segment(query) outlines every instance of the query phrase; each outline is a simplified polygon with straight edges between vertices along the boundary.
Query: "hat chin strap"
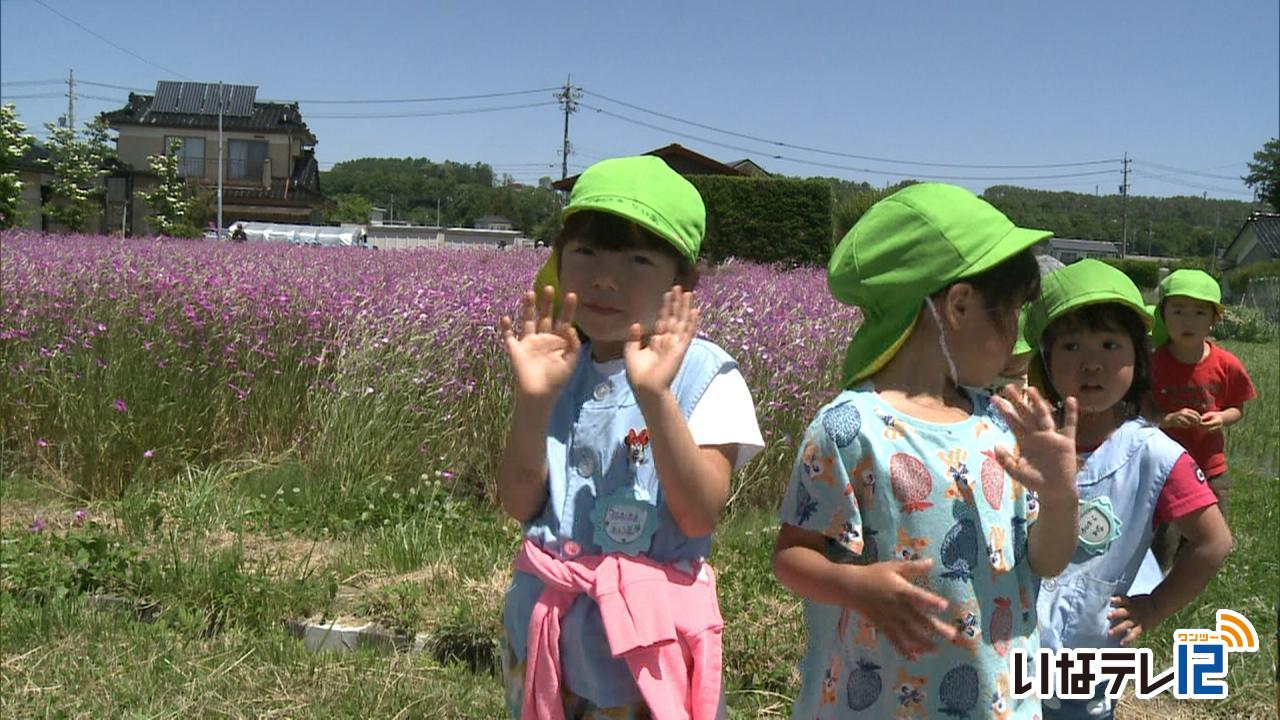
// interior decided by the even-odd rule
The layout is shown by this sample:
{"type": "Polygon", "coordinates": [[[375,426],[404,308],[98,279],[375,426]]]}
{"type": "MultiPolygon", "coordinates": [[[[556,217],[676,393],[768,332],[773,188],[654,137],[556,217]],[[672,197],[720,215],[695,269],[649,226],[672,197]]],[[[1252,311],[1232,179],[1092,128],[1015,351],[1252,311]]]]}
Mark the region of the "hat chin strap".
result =
{"type": "Polygon", "coordinates": [[[940,315],[930,297],[926,297],[925,301],[939,330],[938,341],[942,354],[947,364],[950,376],[955,386],[959,388],[958,373],[954,362],[945,339],[945,329],[940,315]]]}

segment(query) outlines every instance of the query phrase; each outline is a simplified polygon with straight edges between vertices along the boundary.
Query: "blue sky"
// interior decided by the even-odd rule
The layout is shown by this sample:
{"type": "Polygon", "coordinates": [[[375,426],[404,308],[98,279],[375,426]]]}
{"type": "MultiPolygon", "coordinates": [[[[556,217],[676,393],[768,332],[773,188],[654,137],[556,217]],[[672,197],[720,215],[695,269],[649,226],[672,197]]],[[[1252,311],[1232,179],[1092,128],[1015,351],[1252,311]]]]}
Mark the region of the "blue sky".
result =
{"type": "MultiPolygon", "coordinates": [[[[535,90],[572,82],[587,92],[570,122],[570,173],[602,157],[639,153],[674,141],[723,161],[750,157],[770,171],[796,176],[829,175],[881,185],[903,178],[951,177],[976,191],[1000,183],[1083,192],[1116,192],[1124,152],[1132,158],[1132,193],[1249,199],[1240,177],[1254,152],[1280,130],[1280,4],[1274,0],[1101,2],[652,2],[268,2],[77,2],[70,0],[0,0],[0,92],[34,131],[66,110],[66,85],[34,82],[65,79],[71,67],[81,81],[145,89],[162,79],[257,84],[260,99],[298,100],[315,135],[321,165],[363,156],[412,156],[489,163],[523,182],[559,175],[563,116],[547,90],[496,98],[409,104],[323,104],[312,101],[442,97],[535,90]],[[543,105],[481,113],[394,118],[324,116],[464,111],[535,103],[543,105]],[[938,167],[891,161],[981,166],[938,167]]],[[[80,84],[77,117],[122,106],[128,91],[80,84]]]]}

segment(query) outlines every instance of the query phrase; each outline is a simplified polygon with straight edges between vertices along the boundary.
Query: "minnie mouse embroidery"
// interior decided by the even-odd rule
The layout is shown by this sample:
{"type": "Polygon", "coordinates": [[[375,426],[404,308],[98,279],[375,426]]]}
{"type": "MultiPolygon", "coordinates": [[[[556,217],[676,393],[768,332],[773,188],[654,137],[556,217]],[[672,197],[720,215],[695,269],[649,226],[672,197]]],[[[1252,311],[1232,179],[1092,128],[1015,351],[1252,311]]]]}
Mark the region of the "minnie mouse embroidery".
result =
{"type": "Polygon", "coordinates": [[[649,442],[649,434],[646,427],[637,432],[634,428],[629,430],[624,442],[628,450],[628,454],[631,462],[635,464],[644,464],[647,460],[647,450],[649,442]]]}

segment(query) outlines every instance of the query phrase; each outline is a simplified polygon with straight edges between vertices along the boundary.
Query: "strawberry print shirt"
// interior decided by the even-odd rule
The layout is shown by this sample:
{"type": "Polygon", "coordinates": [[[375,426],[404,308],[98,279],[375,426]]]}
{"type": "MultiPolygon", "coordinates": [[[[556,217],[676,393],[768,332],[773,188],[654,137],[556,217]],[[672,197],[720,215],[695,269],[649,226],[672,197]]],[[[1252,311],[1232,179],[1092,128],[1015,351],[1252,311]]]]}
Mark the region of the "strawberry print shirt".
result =
{"type": "Polygon", "coordinates": [[[1014,700],[1010,695],[1009,650],[1020,647],[1032,654],[1039,646],[1035,608],[1037,582],[1026,559],[1027,531],[1037,512],[1036,498],[1008,476],[993,457],[995,446],[1015,447],[1016,443],[1003,418],[985,394],[972,393],[973,412],[966,421],[947,424],[930,423],[904,415],[880,399],[868,382],[846,391],[820,410],[804,436],[780,512],[781,522],[827,536],[829,559],[860,564],[897,559],[934,559],[934,567],[924,586],[949,601],[940,618],[960,630],[952,643],[938,638],[938,651],[915,659],[899,655],[887,638],[855,610],[806,601],[807,645],[801,668],[803,684],[792,713],[795,718],[879,717],[884,718],[1038,718],[1042,710],[1037,699],[1014,700]]]}

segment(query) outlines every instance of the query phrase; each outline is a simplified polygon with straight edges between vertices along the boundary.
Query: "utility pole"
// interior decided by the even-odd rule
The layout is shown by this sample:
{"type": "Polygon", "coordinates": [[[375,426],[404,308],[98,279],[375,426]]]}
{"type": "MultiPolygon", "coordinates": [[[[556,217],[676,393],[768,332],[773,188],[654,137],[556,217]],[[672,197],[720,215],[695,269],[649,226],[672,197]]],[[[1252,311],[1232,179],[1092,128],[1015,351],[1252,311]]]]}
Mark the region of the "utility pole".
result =
{"type": "Polygon", "coordinates": [[[560,102],[564,113],[564,123],[562,157],[562,180],[567,178],[567,158],[570,153],[569,130],[569,116],[577,110],[578,101],[582,98],[582,89],[571,85],[571,75],[559,92],[552,95],[560,102]]]}
{"type": "Polygon", "coordinates": [[[1122,183],[1120,190],[1122,197],[1122,232],[1121,257],[1127,256],[1127,202],[1129,187],[1129,166],[1131,161],[1128,159],[1126,151],[1122,163],[1122,183]]]}
{"type": "Polygon", "coordinates": [[[218,170],[217,185],[217,227],[216,231],[219,239],[221,239],[224,226],[223,219],[224,142],[223,119],[224,94],[222,81],[218,82],[218,151],[217,166],[218,170]]]}
{"type": "Polygon", "coordinates": [[[389,222],[394,223],[394,203],[395,199],[394,194],[390,194],[389,213],[389,222]]]}
{"type": "Polygon", "coordinates": [[[73,137],[76,133],[75,114],[75,90],[74,69],[70,69],[67,83],[68,87],[68,108],[67,117],[68,127],[71,129],[73,137]]]}
{"type": "Polygon", "coordinates": [[[1152,251],[1152,241],[1153,237],[1152,220],[1150,216],[1148,218],[1148,250],[1147,255],[1151,257],[1152,251]]]}

